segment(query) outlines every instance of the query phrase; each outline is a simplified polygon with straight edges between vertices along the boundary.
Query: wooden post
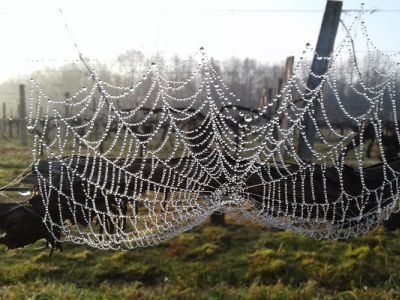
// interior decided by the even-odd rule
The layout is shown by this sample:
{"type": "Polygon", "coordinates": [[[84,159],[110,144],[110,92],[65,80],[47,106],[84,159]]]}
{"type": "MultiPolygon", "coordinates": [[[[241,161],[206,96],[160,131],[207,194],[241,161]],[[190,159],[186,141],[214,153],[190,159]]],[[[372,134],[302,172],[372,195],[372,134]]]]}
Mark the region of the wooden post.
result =
{"type": "MultiPolygon", "coordinates": [[[[281,104],[281,98],[277,98],[275,105],[273,105],[272,113],[271,118],[272,116],[272,120],[277,114],[277,112],[281,104]]],[[[277,91],[276,95],[280,94],[282,88],[282,84],[283,82],[282,78],[278,78],[278,84],[277,91]]],[[[279,126],[279,124],[277,124],[273,129],[273,136],[275,140],[279,140],[279,138],[277,126],[279,126]]],[[[270,101],[272,101],[272,97],[271,96],[270,101]]]]}
{"type": "Polygon", "coordinates": [[[14,109],[10,108],[10,116],[8,120],[9,128],[9,137],[12,138],[13,136],[12,126],[13,120],[13,110],[14,109]]]}
{"type": "Polygon", "coordinates": [[[27,144],[27,136],[26,119],[26,115],[25,96],[25,85],[20,83],[19,88],[20,99],[19,112],[19,124],[18,124],[20,128],[21,144],[24,146],[28,145],[27,144]]]}
{"type": "Polygon", "coordinates": [[[13,122],[12,118],[10,117],[8,121],[9,125],[9,137],[12,138],[13,138],[12,124],[13,122]]]}
{"type": "MultiPolygon", "coordinates": [[[[315,51],[319,56],[326,57],[332,53],[341,13],[342,1],[334,0],[328,0],[326,7],[315,51]]],[[[316,131],[314,124],[310,115],[310,111],[304,115],[304,132],[300,133],[298,148],[298,156],[305,161],[311,161],[313,156],[311,148],[313,147],[316,131]]],[[[310,71],[317,76],[323,75],[327,71],[328,65],[328,60],[322,59],[323,60],[318,60],[315,54],[310,71]]],[[[313,90],[317,88],[321,82],[321,78],[310,75],[308,79],[307,86],[308,90],[313,90]]],[[[318,101],[313,99],[314,115],[318,107],[318,101]]],[[[305,95],[305,103],[311,100],[311,95],[305,95]]]]}
{"type": "Polygon", "coordinates": [[[293,72],[294,60],[294,56],[288,56],[286,60],[285,72],[284,81],[285,79],[285,84],[290,80],[293,72]]]}
{"type": "Polygon", "coordinates": [[[20,122],[21,118],[20,117],[20,105],[18,105],[17,110],[19,119],[14,120],[17,122],[15,122],[16,128],[16,136],[20,135],[20,131],[19,131],[21,126],[19,125],[21,125],[20,122]]]}
{"type": "Polygon", "coordinates": [[[6,130],[7,121],[6,114],[6,104],[7,103],[3,102],[3,128],[5,132],[6,130]]]}
{"type": "MultiPolygon", "coordinates": [[[[272,94],[273,96],[273,90],[272,88],[268,88],[267,91],[267,96],[266,103],[267,101],[266,105],[267,104],[272,101],[273,97],[272,94]]],[[[273,107],[268,107],[267,105],[267,116],[270,117],[273,115],[273,107]]]]}
{"type": "MultiPolygon", "coordinates": [[[[278,119],[278,123],[274,125],[273,130],[273,137],[276,142],[280,141],[281,139],[280,132],[279,128],[280,128],[279,120],[278,119]]],[[[281,105],[283,96],[281,95],[277,100],[274,107],[272,118],[278,116],[278,111],[281,105]]],[[[283,84],[283,79],[279,77],[278,82],[277,95],[281,93],[282,88],[283,84]]],[[[275,155],[274,153],[275,161],[281,161],[281,156],[280,158],[279,150],[276,150],[275,155]]]]}
{"type": "MultiPolygon", "coordinates": [[[[68,118],[70,114],[69,107],[69,106],[65,101],[65,117],[68,118]]],[[[65,98],[66,99],[70,98],[70,94],[71,93],[67,92],[64,94],[65,98]]]]}
{"type": "MultiPolygon", "coordinates": [[[[277,93],[275,94],[280,94],[281,92],[281,91],[283,84],[283,80],[282,78],[278,78],[278,84],[277,93]]],[[[275,114],[280,106],[282,98],[280,98],[282,97],[278,98],[275,106],[275,114]]]]}
{"type": "Polygon", "coordinates": [[[259,96],[259,100],[257,104],[258,109],[259,108],[263,108],[267,103],[267,89],[265,88],[264,87],[261,91],[261,92],[259,96]]]}
{"type": "Polygon", "coordinates": [[[217,213],[213,213],[210,217],[210,224],[214,226],[224,226],[225,224],[225,215],[224,213],[216,212],[217,213]]]}
{"type": "Polygon", "coordinates": [[[272,101],[272,96],[273,98],[272,93],[273,95],[273,90],[272,88],[268,88],[267,91],[267,102],[272,101]]]}
{"type": "MultiPolygon", "coordinates": [[[[294,60],[294,56],[288,56],[286,60],[285,73],[284,80],[284,84],[288,84],[287,83],[291,78],[293,72],[294,60]]],[[[280,128],[283,129],[287,129],[288,127],[288,120],[287,116],[283,112],[280,117],[280,128]]],[[[281,147],[280,151],[282,160],[282,162],[285,162],[286,158],[286,150],[283,143],[282,145],[281,143],[281,147]]],[[[287,109],[287,105],[288,105],[287,101],[285,101],[286,96],[287,97],[286,93],[282,93],[281,99],[283,100],[284,110],[285,112],[287,109]]],[[[281,140],[284,138],[281,133],[280,131],[279,133],[279,140],[281,140]]],[[[282,106],[282,101],[281,104],[282,106]]]]}
{"type": "MultiPolygon", "coordinates": [[[[97,115],[97,117],[94,121],[93,136],[96,141],[98,138],[99,126],[101,126],[100,122],[98,120],[99,117],[97,115]]],[[[97,107],[97,102],[95,97],[92,98],[93,110],[93,114],[95,114],[97,107]]]]}

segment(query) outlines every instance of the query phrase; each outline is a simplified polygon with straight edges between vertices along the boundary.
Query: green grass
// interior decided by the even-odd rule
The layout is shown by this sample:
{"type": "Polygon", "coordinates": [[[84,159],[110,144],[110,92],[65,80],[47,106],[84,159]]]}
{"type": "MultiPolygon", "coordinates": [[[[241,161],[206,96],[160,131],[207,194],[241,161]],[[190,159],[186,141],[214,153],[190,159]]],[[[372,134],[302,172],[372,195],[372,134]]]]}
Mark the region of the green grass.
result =
{"type": "MultiPolygon", "coordinates": [[[[71,244],[64,244],[64,253],[55,252],[52,258],[48,257],[48,249],[43,249],[44,243],[40,242],[26,248],[7,251],[0,245],[0,299],[252,299],[400,299],[400,231],[386,232],[382,227],[362,238],[348,241],[318,241],[286,231],[273,231],[248,223],[242,224],[229,219],[226,227],[202,226],[155,247],[126,251],[104,251],[71,244]]],[[[0,146],[2,157],[0,161],[0,181],[3,185],[29,165],[30,150],[19,147],[14,143],[0,146]]],[[[2,195],[1,202],[10,200],[2,195]]],[[[17,195],[8,193],[12,198],[17,199],[17,195]]]]}
{"type": "Polygon", "coordinates": [[[225,227],[203,226],[156,247],[132,250],[127,252],[98,250],[66,244],[63,253],[56,252],[52,258],[48,258],[48,250],[42,249],[43,243],[39,242],[32,246],[22,249],[7,251],[1,247],[0,274],[0,299],[100,299],[269,299],[309,299],[313,298],[340,299],[391,299],[400,298],[400,230],[392,233],[385,232],[382,228],[361,239],[344,242],[318,241],[288,232],[272,232],[256,226],[236,224],[232,221],[225,227]]]}

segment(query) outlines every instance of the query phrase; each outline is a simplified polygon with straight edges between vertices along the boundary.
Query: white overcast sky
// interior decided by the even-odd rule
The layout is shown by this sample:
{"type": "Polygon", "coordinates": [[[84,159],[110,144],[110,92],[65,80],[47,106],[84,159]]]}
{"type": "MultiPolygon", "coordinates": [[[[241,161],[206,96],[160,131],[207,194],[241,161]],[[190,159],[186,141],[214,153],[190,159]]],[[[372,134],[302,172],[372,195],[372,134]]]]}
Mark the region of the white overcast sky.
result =
{"type": "MultiPolygon", "coordinates": [[[[110,1],[60,0],[0,0],[0,81],[29,72],[44,65],[39,60],[55,60],[59,62],[78,58],[71,39],[76,40],[82,53],[87,57],[106,61],[131,48],[139,49],[146,53],[162,52],[168,55],[177,53],[185,57],[197,51],[200,46],[204,46],[208,54],[218,60],[233,56],[255,58],[263,62],[267,61],[274,62],[284,60],[286,56],[300,54],[307,42],[315,46],[325,6],[327,0],[189,0],[150,0],[132,1],[114,0],[110,1]],[[72,39],[65,28],[63,18],[60,14],[59,8],[63,9],[63,14],[72,34],[72,39]]],[[[375,13],[365,18],[372,38],[380,49],[390,51],[400,51],[400,0],[366,0],[365,9],[379,9],[384,11],[375,13]]],[[[362,1],[344,0],[343,9],[359,9],[362,1]]],[[[354,14],[342,14],[343,20],[349,22],[354,14]]],[[[54,62],[46,63],[56,65],[54,62]]]]}

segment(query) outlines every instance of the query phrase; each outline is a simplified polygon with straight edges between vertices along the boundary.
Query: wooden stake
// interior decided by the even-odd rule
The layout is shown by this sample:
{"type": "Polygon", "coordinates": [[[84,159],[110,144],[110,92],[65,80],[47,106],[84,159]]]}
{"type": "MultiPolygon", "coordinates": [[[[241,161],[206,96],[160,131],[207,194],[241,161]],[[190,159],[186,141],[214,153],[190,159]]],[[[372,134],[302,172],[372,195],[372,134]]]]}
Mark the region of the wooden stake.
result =
{"type": "Polygon", "coordinates": [[[6,130],[7,121],[6,114],[6,104],[7,103],[3,102],[3,128],[5,132],[6,130]]]}
{"type": "MultiPolygon", "coordinates": [[[[315,51],[318,56],[327,57],[332,53],[341,13],[342,1],[332,0],[328,0],[325,11],[315,51]]],[[[298,156],[305,161],[311,161],[313,156],[312,151],[313,146],[316,133],[316,129],[310,114],[310,110],[304,117],[304,123],[305,129],[300,134],[298,146],[298,156]]],[[[313,90],[317,88],[321,82],[321,78],[319,76],[327,72],[328,64],[328,60],[322,59],[323,60],[318,60],[315,54],[310,72],[318,76],[314,76],[310,75],[308,79],[307,86],[308,90],[313,90]]],[[[314,111],[316,112],[318,107],[318,100],[313,100],[314,111]]],[[[311,100],[311,95],[309,96],[305,96],[305,100],[304,104],[311,100]]]]}
{"type": "MultiPolygon", "coordinates": [[[[291,78],[293,72],[294,60],[294,56],[288,56],[286,60],[285,74],[284,79],[284,84],[288,84],[287,83],[291,78]]],[[[287,113],[286,115],[283,113],[280,118],[280,126],[281,130],[286,130],[288,127],[288,122],[287,113]]],[[[282,145],[281,143],[281,147],[280,151],[282,160],[282,162],[285,162],[286,158],[286,150],[283,143],[282,145]]],[[[287,96],[285,92],[283,92],[281,98],[284,101],[283,104],[285,106],[283,110],[285,112],[287,112],[287,108],[288,104],[286,99],[285,101],[286,96],[287,96]]],[[[279,138],[280,140],[284,139],[284,135],[283,137],[280,130],[279,138]]]]}
{"type": "MultiPolygon", "coordinates": [[[[65,117],[68,118],[70,114],[69,107],[69,106],[65,101],[65,117]]],[[[66,99],[70,98],[70,94],[71,93],[67,92],[64,94],[65,98],[66,99]]]]}
{"type": "Polygon", "coordinates": [[[27,137],[26,118],[26,114],[25,95],[25,85],[20,83],[19,88],[20,99],[19,112],[19,124],[20,130],[21,144],[24,146],[28,145],[27,141],[27,137]]]}

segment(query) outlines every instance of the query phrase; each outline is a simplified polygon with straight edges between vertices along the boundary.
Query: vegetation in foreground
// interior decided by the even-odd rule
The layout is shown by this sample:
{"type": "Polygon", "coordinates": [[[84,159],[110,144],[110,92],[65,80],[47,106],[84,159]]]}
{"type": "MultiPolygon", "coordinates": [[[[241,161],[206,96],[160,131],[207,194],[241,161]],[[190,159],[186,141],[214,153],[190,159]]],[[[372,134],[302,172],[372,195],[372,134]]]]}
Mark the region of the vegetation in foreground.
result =
{"type": "Polygon", "coordinates": [[[66,245],[64,253],[55,253],[52,258],[48,258],[48,250],[42,248],[43,244],[38,243],[34,246],[19,250],[7,251],[2,250],[0,265],[0,299],[170,299],[308,299],[315,298],[338,299],[400,299],[400,231],[388,233],[381,229],[361,239],[348,242],[317,241],[287,232],[273,232],[249,225],[238,225],[232,223],[225,227],[204,226],[156,247],[122,252],[103,251],[70,245],[66,245]]]}
{"type": "MultiPolygon", "coordinates": [[[[273,231],[248,223],[243,225],[228,219],[228,225],[224,227],[204,225],[156,247],[127,251],[105,251],[67,244],[63,253],[55,252],[52,258],[48,258],[48,251],[41,242],[27,248],[9,251],[0,246],[0,299],[279,299],[400,299],[400,231],[386,232],[382,227],[362,238],[348,241],[318,241],[286,231],[273,231]]],[[[0,146],[2,157],[0,164],[0,181],[2,186],[28,166],[30,151],[8,143],[0,146]]],[[[14,200],[22,196],[8,193],[14,200]]],[[[3,195],[0,201],[11,201],[3,195]]]]}

